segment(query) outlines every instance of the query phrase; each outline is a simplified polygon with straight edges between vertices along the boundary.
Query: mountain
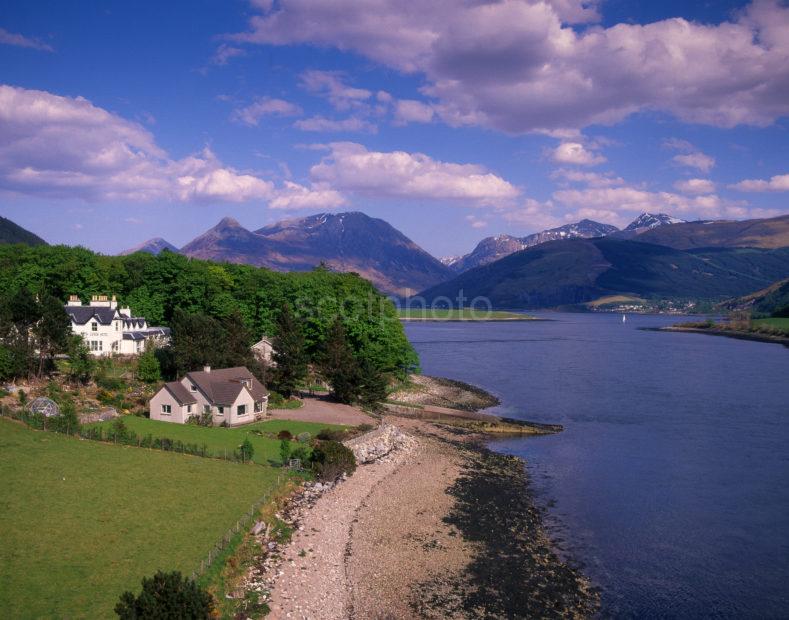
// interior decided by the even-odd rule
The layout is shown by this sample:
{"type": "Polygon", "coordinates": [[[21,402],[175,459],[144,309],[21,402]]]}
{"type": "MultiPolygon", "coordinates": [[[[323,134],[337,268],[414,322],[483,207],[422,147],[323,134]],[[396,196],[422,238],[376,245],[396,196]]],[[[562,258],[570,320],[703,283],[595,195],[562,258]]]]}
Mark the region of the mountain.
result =
{"type": "Polygon", "coordinates": [[[218,225],[192,241],[181,249],[181,253],[189,256],[214,260],[251,264],[281,271],[308,271],[322,263],[333,270],[357,273],[374,283],[383,292],[400,296],[411,294],[452,277],[452,271],[386,222],[358,212],[333,214],[325,213],[307,217],[282,221],[250,232],[232,218],[225,218],[218,225]]]}
{"type": "Polygon", "coordinates": [[[483,239],[472,252],[449,264],[454,271],[461,273],[469,269],[488,264],[512,253],[550,241],[574,238],[589,238],[605,236],[619,230],[614,226],[585,219],[579,222],[565,225],[523,237],[519,238],[508,235],[501,235],[483,239]]]}
{"type": "Polygon", "coordinates": [[[728,300],[718,305],[718,309],[730,311],[748,311],[755,317],[764,316],[789,317],[789,277],[760,290],[738,298],[728,300]]]}
{"type": "Polygon", "coordinates": [[[126,255],[138,252],[146,252],[157,256],[162,250],[168,250],[175,253],[179,252],[178,248],[161,237],[155,237],[144,242],[134,247],[120,253],[120,255],[126,255]]]}
{"type": "Polygon", "coordinates": [[[671,247],[677,249],[688,249],[708,247],[749,247],[776,248],[789,246],[789,214],[773,218],[738,221],[691,222],[659,227],[644,232],[638,236],[637,240],[671,247]]]}
{"type": "Polygon", "coordinates": [[[591,239],[575,239],[547,242],[513,254],[487,265],[473,269],[421,293],[429,302],[441,296],[457,299],[461,291],[465,298],[486,297],[497,308],[535,308],[584,303],[612,294],[628,294],[646,298],[720,299],[743,294],[789,276],[789,248],[775,249],[717,249],[686,251],[635,241],[604,237],[591,239]]]}
{"type": "Polygon", "coordinates": [[[654,214],[645,212],[640,215],[623,230],[628,231],[641,231],[641,232],[663,226],[684,223],[685,221],[663,213],[654,214]]]}
{"type": "Polygon", "coordinates": [[[20,243],[33,246],[38,245],[48,245],[45,241],[33,233],[23,228],[10,220],[0,216],[0,243],[13,244],[20,243]]]}

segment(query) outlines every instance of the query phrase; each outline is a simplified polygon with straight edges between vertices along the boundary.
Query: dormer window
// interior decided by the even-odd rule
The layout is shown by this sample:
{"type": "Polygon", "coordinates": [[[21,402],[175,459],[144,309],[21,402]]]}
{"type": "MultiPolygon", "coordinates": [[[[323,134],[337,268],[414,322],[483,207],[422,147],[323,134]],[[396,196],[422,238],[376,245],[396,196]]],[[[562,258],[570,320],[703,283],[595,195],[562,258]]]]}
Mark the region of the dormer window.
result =
{"type": "Polygon", "coordinates": [[[91,331],[96,332],[98,331],[98,323],[94,321],[91,324],[91,331]]]}
{"type": "Polygon", "coordinates": [[[197,388],[196,385],[192,384],[190,384],[190,388],[191,392],[197,392],[197,388]]]}

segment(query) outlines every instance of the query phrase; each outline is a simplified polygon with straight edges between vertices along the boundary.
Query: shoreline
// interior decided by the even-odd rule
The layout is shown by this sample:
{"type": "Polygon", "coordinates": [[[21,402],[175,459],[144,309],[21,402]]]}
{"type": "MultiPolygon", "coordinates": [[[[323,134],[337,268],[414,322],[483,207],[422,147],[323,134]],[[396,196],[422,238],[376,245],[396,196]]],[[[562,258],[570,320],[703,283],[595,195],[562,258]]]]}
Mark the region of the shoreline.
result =
{"type": "Polygon", "coordinates": [[[710,328],[705,329],[673,326],[666,326],[664,327],[648,327],[638,328],[644,331],[672,332],[677,333],[693,333],[727,337],[736,339],[775,344],[780,344],[789,348],[789,337],[775,336],[735,330],[731,330],[710,328]]]}
{"type": "Polygon", "coordinates": [[[548,616],[589,617],[599,609],[599,593],[578,569],[561,560],[544,526],[542,512],[536,506],[524,462],[520,458],[499,454],[482,445],[483,436],[460,429],[441,427],[426,421],[386,417],[413,440],[372,464],[360,465],[352,476],[328,490],[296,519],[292,541],[282,551],[271,582],[270,618],[361,618],[376,617],[409,618],[543,617],[548,616]]]}

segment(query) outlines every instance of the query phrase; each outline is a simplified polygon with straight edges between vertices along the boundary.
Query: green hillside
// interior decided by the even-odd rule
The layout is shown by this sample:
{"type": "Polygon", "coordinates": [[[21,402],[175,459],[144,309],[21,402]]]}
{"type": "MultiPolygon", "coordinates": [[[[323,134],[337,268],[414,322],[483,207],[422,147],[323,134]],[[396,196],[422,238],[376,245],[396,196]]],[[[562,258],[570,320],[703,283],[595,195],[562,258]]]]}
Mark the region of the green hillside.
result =
{"type": "Polygon", "coordinates": [[[0,243],[5,244],[15,244],[20,243],[33,246],[38,245],[46,245],[45,241],[33,233],[25,229],[8,219],[0,216],[0,243]]]}
{"type": "Polygon", "coordinates": [[[469,299],[479,296],[487,297],[497,308],[535,308],[584,303],[607,295],[628,294],[649,299],[691,299],[720,300],[758,289],[789,275],[789,249],[726,248],[686,251],[635,241],[607,238],[556,241],[527,249],[480,268],[473,269],[448,282],[421,293],[429,302],[442,295],[454,300],[461,293],[469,299]]]}

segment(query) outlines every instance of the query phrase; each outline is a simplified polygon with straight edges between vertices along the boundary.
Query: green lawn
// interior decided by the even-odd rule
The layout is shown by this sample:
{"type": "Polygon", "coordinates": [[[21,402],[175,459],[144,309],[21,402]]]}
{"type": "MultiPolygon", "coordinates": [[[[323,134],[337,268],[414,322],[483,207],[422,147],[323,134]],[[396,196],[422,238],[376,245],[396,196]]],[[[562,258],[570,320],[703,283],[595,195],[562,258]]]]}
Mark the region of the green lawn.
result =
{"type": "MultiPolygon", "coordinates": [[[[275,435],[282,430],[288,430],[295,436],[303,432],[309,432],[314,437],[321,429],[328,428],[338,429],[342,426],[287,420],[270,420],[232,428],[214,427],[205,427],[188,424],[175,424],[134,416],[123,416],[123,420],[127,427],[141,437],[149,434],[155,437],[172,439],[194,444],[207,446],[210,454],[221,457],[226,453],[231,455],[248,436],[254,448],[253,460],[258,463],[267,464],[271,461],[279,462],[280,441],[273,437],[262,436],[254,431],[275,435]]],[[[103,427],[107,432],[113,422],[109,421],[88,425],[103,427]]]]}
{"type": "Polygon", "coordinates": [[[406,320],[463,321],[492,321],[515,320],[532,320],[536,317],[521,313],[466,308],[460,309],[401,308],[397,310],[399,318],[406,320]]]}
{"type": "Polygon", "coordinates": [[[789,334],[789,318],[766,318],[762,319],[757,319],[752,321],[755,326],[764,325],[768,325],[768,326],[781,329],[789,334]]]}
{"type": "Polygon", "coordinates": [[[138,590],[141,578],[161,569],[191,573],[216,542],[260,497],[274,489],[283,470],[239,464],[166,452],[106,444],[31,429],[6,419],[0,419],[0,609],[5,618],[111,618],[118,596],[126,589],[138,590]]]}

